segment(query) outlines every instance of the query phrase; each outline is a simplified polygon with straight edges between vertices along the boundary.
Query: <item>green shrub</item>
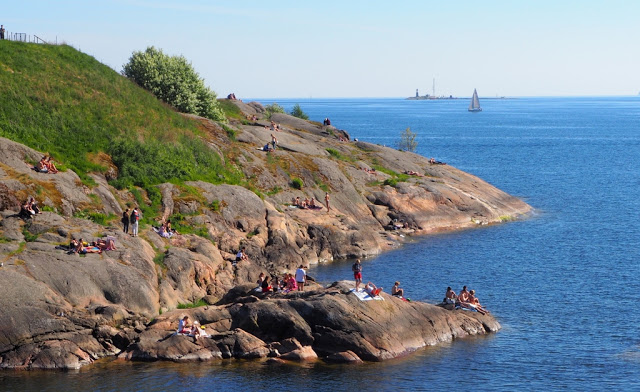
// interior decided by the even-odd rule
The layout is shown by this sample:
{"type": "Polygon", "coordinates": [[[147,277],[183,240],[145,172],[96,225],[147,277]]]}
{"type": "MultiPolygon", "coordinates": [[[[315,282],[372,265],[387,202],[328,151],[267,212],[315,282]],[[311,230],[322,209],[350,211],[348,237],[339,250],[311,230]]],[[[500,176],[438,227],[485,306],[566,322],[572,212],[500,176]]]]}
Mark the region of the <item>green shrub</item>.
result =
{"type": "Polygon", "coordinates": [[[163,269],[165,269],[167,268],[164,261],[166,257],[166,252],[160,252],[162,253],[158,253],[153,259],[154,263],[159,266],[163,269]]]}
{"type": "Polygon", "coordinates": [[[22,233],[26,242],[33,242],[37,240],[38,236],[38,234],[33,234],[29,231],[30,223],[23,225],[22,233]]]}
{"type": "Polygon", "coordinates": [[[283,107],[276,103],[272,103],[274,104],[266,105],[265,108],[267,118],[269,118],[275,113],[285,113],[285,111],[283,107]]]}
{"type": "Polygon", "coordinates": [[[272,189],[266,192],[266,195],[271,196],[275,195],[281,192],[282,190],[282,188],[278,186],[274,186],[272,189]]]}
{"type": "Polygon", "coordinates": [[[217,100],[218,105],[223,112],[226,117],[242,121],[246,121],[246,118],[238,106],[233,103],[233,101],[226,99],[217,100]]]}
{"type": "Polygon", "coordinates": [[[116,218],[116,215],[112,214],[106,215],[102,213],[90,211],[90,210],[85,209],[74,213],[74,217],[89,220],[95,223],[103,226],[107,226],[108,222],[116,218]]]}
{"type": "Polygon", "coordinates": [[[127,64],[123,65],[123,74],[145,89],[149,91],[161,100],[171,105],[182,112],[196,114],[217,121],[224,121],[225,117],[216,100],[216,94],[205,85],[204,81],[193,68],[191,64],[182,56],[169,56],[152,46],[143,51],[134,51],[127,64]]]}
{"type": "Polygon", "coordinates": [[[202,299],[197,300],[199,301],[195,301],[192,303],[188,303],[184,304],[180,303],[177,305],[177,309],[187,309],[205,306],[209,305],[202,299]]]}
{"type": "Polygon", "coordinates": [[[394,187],[398,186],[397,185],[398,180],[395,178],[389,178],[391,179],[386,179],[383,184],[386,185],[394,187]]]}
{"type": "Polygon", "coordinates": [[[222,128],[226,131],[227,135],[228,136],[230,140],[234,141],[236,140],[237,132],[232,128],[224,124],[221,124],[222,128]]]}
{"type": "Polygon", "coordinates": [[[220,201],[218,200],[214,200],[210,203],[209,207],[212,211],[217,212],[221,211],[220,210],[220,201]]]}
{"type": "Polygon", "coordinates": [[[303,188],[304,184],[302,180],[302,179],[295,177],[291,179],[291,186],[296,189],[300,190],[303,188]]]}
{"type": "Polygon", "coordinates": [[[309,119],[308,115],[304,112],[298,103],[296,103],[292,109],[290,113],[292,116],[303,119],[303,120],[307,120],[309,119]]]}

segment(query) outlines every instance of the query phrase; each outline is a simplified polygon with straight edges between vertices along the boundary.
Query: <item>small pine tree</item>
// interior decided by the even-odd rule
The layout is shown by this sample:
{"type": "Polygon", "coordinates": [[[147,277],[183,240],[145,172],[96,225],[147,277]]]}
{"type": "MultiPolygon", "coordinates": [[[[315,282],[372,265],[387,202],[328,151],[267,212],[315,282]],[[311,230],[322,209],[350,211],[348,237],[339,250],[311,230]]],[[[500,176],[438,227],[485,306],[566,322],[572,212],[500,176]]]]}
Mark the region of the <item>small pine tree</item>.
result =
{"type": "Polygon", "coordinates": [[[398,143],[398,149],[411,152],[415,152],[417,147],[416,134],[411,131],[409,126],[401,135],[400,140],[398,143]]]}
{"type": "Polygon", "coordinates": [[[309,119],[308,115],[304,112],[298,103],[296,103],[294,107],[292,109],[290,113],[292,116],[303,119],[303,120],[307,120],[309,119]]]}

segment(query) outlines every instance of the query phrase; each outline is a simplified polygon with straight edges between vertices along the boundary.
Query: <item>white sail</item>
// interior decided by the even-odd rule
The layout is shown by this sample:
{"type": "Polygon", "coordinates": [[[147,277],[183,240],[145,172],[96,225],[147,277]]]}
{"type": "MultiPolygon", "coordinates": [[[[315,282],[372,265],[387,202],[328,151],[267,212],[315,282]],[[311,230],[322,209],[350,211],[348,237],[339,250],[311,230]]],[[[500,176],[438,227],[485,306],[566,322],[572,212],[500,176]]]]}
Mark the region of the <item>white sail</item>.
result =
{"type": "Polygon", "coordinates": [[[471,111],[480,111],[482,110],[480,106],[478,97],[476,89],[474,89],[474,90],[470,105],[468,110],[471,111]]]}

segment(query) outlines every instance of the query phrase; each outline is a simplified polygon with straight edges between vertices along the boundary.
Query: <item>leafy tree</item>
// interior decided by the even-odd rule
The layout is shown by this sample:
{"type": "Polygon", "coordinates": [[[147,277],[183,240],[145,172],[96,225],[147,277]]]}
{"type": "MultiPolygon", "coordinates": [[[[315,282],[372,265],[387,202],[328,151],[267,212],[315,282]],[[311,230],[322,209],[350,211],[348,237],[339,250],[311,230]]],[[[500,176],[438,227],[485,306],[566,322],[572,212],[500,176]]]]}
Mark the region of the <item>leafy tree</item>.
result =
{"type": "Polygon", "coordinates": [[[275,103],[265,106],[265,110],[268,118],[270,118],[273,113],[285,113],[285,111],[283,107],[276,103],[275,103]]]}
{"type": "Polygon", "coordinates": [[[171,105],[181,112],[199,115],[217,121],[225,121],[224,114],[217,104],[215,92],[205,86],[204,81],[193,68],[191,64],[182,56],[169,56],[152,46],[143,51],[134,51],[128,63],[124,65],[122,73],[137,84],[154,94],[157,98],[171,105]]]}
{"type": "Polygon", "coordinates": [[[307,120],[309,119],[308,115],[304,112],[298,103],[296,103],[294,107],[292,109],[290,113],[292,116],[303,119],[303,120],[307,120]]]}
{"type": "Polygon", "coordinates": [[[398,143],[398,149],[411,152],[415,152],[417,147],[416,134],[411,131],[409,126],[407,127],[400,137],[400,141],[398,143]]]}

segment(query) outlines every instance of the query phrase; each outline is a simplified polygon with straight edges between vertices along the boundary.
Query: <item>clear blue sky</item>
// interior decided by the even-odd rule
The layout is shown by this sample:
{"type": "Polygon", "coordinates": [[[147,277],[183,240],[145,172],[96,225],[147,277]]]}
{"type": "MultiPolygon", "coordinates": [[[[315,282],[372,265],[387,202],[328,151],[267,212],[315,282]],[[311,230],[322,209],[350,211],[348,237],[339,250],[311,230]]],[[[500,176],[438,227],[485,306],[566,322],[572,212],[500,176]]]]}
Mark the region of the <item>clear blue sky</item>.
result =
{"type": "Polygon", "coordinates": [[[424,0],[408,1],[306,1],[102,0],[24,0],[4,1],[0,11],[0,21],[8,31],[35,34],[45,39],[63,41],[95,57],[118,71],[134,51],[153,45],[169,54],[185,56],[219,97],[234,91],[238,97],[273,98],[297,97],[401,97],[431,92],[432,78],[436,78],[436,93],[469,96],[475,87],[481,96],[636,95],[640,90],[640,0],[575,1],[511,1],[424,0]]]}

